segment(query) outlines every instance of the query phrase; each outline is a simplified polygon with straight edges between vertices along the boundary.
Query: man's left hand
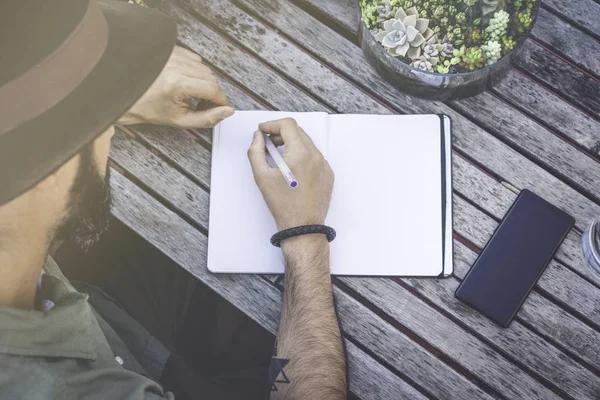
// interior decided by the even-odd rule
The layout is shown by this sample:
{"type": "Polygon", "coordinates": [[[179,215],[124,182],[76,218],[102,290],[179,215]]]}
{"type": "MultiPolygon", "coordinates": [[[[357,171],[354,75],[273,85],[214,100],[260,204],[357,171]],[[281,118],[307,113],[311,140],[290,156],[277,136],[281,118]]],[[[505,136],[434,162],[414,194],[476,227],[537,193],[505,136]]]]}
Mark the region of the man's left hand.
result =
{"type": "Polygon", "coordinates": [[[176,45],[166,65],[156,80],[141,98],[135,103],[133,107],[118,120],[116,124],[127,125],[139,123],[150,123],[162,125],[168,125],[183,128],[206,128],[214,126],[234,113],[234,109],[230,107],[227,98],[218,83],[217,79],[209,68],[203,64],[201,57],[194,53],[176,45]],[[195,110],[185,101],[192,98],[212,103],[215,106],[207,110],[195,110]]]}

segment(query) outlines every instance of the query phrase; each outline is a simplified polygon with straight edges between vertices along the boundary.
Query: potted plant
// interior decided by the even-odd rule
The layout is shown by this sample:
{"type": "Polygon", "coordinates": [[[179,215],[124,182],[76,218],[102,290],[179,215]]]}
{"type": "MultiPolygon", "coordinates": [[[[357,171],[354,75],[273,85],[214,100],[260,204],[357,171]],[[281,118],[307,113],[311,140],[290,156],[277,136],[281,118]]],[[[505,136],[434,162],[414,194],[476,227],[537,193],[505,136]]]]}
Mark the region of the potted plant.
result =
{"type": "Polygon", "coordinates": [[[362,48],[368,60],[383,77],[402,90],[421,97],[437,100],[455,99],[477,94],[504,77],[510,66],[510,61],[532,28],[539,8],[540,0],[359,0],[361,19],[359,36],[362,48]]]}

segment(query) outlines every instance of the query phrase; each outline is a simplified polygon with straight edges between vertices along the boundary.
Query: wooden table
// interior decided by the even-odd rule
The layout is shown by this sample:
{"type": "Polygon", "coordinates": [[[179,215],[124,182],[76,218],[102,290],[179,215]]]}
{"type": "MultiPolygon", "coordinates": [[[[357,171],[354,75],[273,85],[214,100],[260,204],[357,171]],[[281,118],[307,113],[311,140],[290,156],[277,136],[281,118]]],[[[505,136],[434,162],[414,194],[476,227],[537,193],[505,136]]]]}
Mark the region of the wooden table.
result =
{"type": "MultiPolygon", "coordinates": [[[[449,279],[336,278],[334,290],[348,352],[351,393],[361,399],[476,399],[483,398],[552,399],[557,398],[600,399],[600,277],[587,268],[580,251],[581,233],[594,217],[600,217],[600,56],[600,3],[593,0],[545,0],[536,26],[509,76],[494,89],[464,101],[441,103],[416,99],[388,86],[367,64],[356,42],[357,15],[355,0],[179,0],[165,3],[163,8],[179,25],[179,40],[200,54],[218,74],[225,91],[236,108],[343,113],[442,113],[451,116],[454,126],[455,276],[449,279]],[[528,188],[575,216],[578,221],[510,327],[503,330],[454,299],[454,291],[516,196],[522,188],[528,188]]],[[[279,276],[235,276],[213,275],[206,270],[211,148],[210,132],[156,127],[135,127],[121,130],[114,138],[111,153],[113,169],[114,214],[162,251],[271,332],[277,330],[282,291],[279,276]]]]}

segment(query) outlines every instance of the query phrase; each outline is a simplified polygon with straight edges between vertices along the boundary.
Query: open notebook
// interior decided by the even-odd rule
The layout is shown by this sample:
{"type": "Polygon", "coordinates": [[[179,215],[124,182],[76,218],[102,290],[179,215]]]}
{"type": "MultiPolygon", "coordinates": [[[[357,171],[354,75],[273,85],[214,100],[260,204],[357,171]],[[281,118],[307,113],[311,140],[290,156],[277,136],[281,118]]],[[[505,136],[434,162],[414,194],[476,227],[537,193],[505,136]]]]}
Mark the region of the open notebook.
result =
{"type": "Polygon", "coordinates": [[[324,113],[299,113],[256,111],[241,111],[214,128],[208,251],[208,270],[220,273],[284,273],[282,251],[271,245],[269,239],[276,231],[275,223],[254,181],[246,153],[259,123],[291,116],[311,137],[330,164],[335,174],[335,181],[330,209],[326,223],[337,231],[337,237],[331,244],[331,273],[341,275],[445,276],[453,271],[452,244],[451,131],[449,117],[436,115],[331,115],[324,113]]]}

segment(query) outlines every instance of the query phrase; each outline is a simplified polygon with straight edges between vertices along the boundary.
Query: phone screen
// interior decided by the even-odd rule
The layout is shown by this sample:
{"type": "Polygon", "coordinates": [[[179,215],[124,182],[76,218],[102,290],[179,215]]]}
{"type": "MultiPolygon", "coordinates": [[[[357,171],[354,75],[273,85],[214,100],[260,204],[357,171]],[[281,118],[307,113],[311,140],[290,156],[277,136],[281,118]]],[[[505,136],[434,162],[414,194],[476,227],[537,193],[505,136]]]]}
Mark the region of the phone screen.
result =
{"type": "Polygon", "coordinates": [[[456,296],[503,327],[507,327],[510,323],[570,229],[574,223],[573,217],[529,191],[523,190],[487,244],[456,292],[456,296]]]}

